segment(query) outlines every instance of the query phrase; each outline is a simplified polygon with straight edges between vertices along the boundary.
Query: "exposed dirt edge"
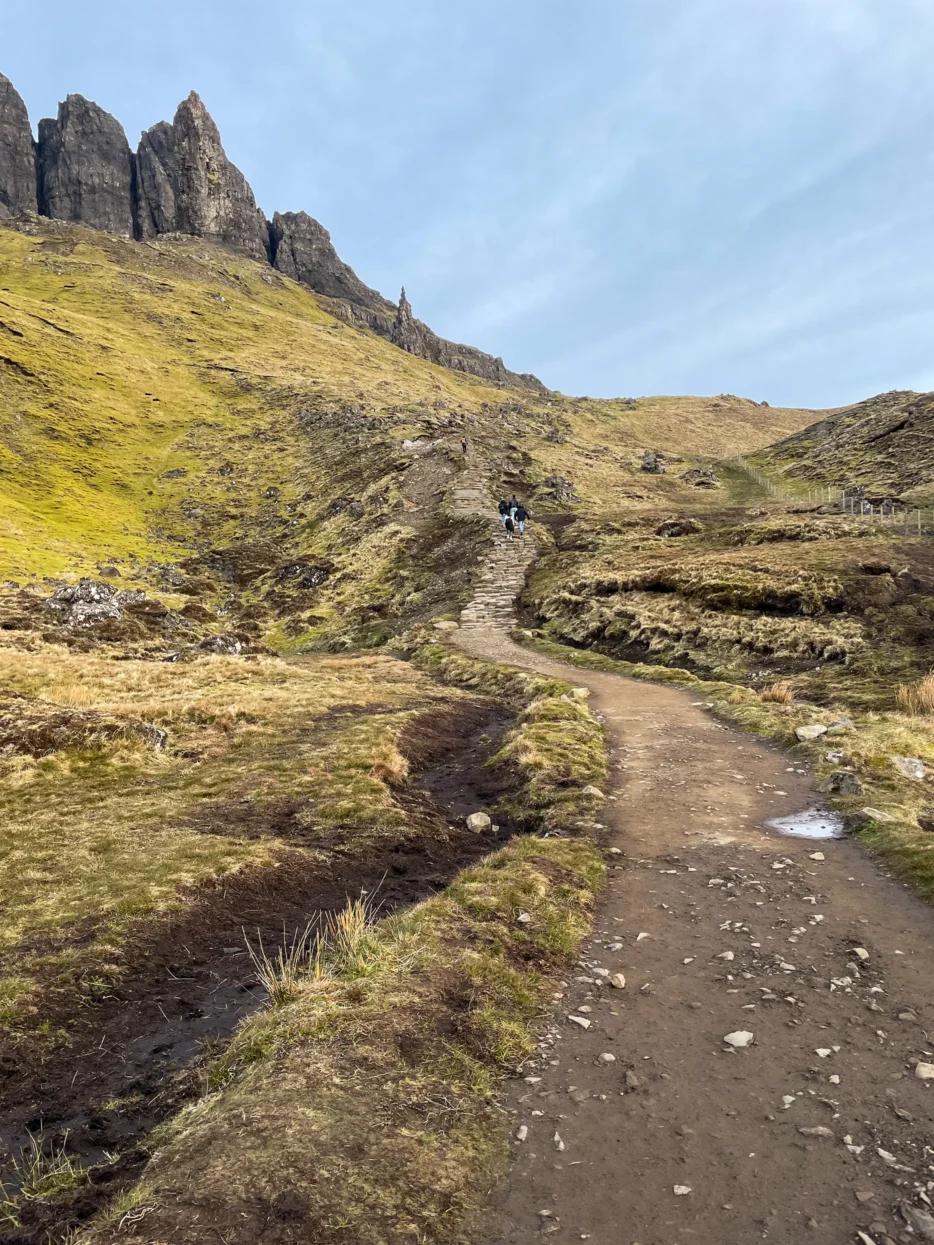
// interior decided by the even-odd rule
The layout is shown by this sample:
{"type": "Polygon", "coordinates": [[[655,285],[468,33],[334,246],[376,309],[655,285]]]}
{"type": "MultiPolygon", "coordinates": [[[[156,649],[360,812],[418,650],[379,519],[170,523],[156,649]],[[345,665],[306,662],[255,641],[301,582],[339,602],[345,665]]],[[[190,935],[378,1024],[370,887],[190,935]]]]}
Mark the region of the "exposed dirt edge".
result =
{"type": "MultiPolygon", "coordinates": [[[[458,876],[443,893],[366,929],[324,980],[304,982],[293,1001],[261,1013],[243,1024],[213,1072],[212,1091],[168,1124],[140,1184],[99,1219],[82,1241],[182,1244],[221,1239],[230,1244],[348,1240],[373,1244],[406,1239],[445,1242],[459,1239],[506,1158],[506,1134],[495,1104],[499,1077],[516,1070],[534,1049],[536,1021],[560,972],[589,930],[594,897],[605,873],[600,852],[590,838],[522,837],[458,876]]],[[[533,815],[578,829],[589,799],[580,793],[606,762],[602,729],[567,684],[469,659],[438,645],[418,651],[417,662],[446,679],[525,705],[526,713],[509,744],[507,761],[523,776],[533,815]]]]}

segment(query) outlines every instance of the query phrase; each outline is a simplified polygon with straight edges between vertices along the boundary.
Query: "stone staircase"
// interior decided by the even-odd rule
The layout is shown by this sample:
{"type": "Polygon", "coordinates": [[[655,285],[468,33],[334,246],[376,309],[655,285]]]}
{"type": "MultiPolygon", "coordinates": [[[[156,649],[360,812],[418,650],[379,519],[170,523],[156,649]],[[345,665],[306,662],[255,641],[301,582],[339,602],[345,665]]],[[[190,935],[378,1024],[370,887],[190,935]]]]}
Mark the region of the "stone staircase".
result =
{"type": "Polygon", "coordinates": [[[452,491],[453,509],[461,514],[480,515],[489,520],[490,538],[488,549],[481,558],[482,570],[473,599],[462,611],[460,620],[461,630],[489,630],[507,632],[516,624],[515,600],[523,588],[527,571],[536,556],[535,542],[528,532],[521,539],[517,533],[513,541],[506,541],[496,508],[491,503],[488,477],[481,462],[468,462],[452,491]]]}

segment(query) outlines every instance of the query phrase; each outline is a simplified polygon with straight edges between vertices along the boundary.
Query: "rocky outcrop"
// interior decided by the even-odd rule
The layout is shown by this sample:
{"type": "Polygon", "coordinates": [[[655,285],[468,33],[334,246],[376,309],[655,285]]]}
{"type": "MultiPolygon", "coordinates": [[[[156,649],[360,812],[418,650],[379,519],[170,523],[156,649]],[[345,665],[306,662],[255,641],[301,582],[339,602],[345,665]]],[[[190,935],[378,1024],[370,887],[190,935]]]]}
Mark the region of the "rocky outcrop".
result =
{"type": "Polygon", "coordinates": [[[268,259],[268,235],[265,217],[256,206],[252,191],[241,171],[226,158],[217,127],[197,93],[193,92],[177,108],[172,126],[162,122],[144,134],[138,151],[139,187],[138,229],[142,239],[171,231],[214,240],[246,251],[258,259],[268,259]]]}
{"type": "Polygon", "coordinates": [[[0,75],[0,219],[29,211],[148,241],[164,234],[189,235],[237,248],[311,289],[327,311],[348,324],[373,331],[419,358],[496,383],[547,391],[535,376],[510,372],[501,360],[477,349],[441,338],[415,316],[403,289],[398,306],[364,284],[338,256],[327,230],[305,212],[275,213],[271,222],[266,221],[243,174],[226,157],[217,127],[195,91],[179,105],[172,123],[161,121],[143,134],[136,155],[132,155],[122,127],[113,117],[80,95],[69,95],[54,119],[42,119],[35,149],[25,106],[7,79],[0,75]]]}
{"type": "Polygon", "coordinates": [[[0,73],[0,218],[6,218],[37,209],[35,154],[31,129],[25,104],[8,79],[0,73]]]}
{"type": "Polygon", "coordinates": [[[415,317],[403,286],[390,335],[393,343],[410,353],[444,367],[474,375],[494,382],[544,390],[542,383],[533,374],[516,374],[506,368],[501,358],[492,356],[473,347],[452,342],[437,335],[425,324],[415,317]]]}
{"type": "Polygon", "coordinates": [[[94,103],[79,95],[70,95],[58,107],[57,118],[40,120],[37,159],[39,212],[52,218],[72,221],[117,234],[134,236],[134,161],[124,130],[117,120],[94,103]]]}
{"type": "Polygon", "coordinates": [[[358,306],[391,315],[396,311],[393,304],[376,291],[366,286],[337,254],[328,232],[320,223],[304,212],[275,213],[270,226],[270,254],[274,267],[285,275],[328,297],[346,300],[358,306]]]}

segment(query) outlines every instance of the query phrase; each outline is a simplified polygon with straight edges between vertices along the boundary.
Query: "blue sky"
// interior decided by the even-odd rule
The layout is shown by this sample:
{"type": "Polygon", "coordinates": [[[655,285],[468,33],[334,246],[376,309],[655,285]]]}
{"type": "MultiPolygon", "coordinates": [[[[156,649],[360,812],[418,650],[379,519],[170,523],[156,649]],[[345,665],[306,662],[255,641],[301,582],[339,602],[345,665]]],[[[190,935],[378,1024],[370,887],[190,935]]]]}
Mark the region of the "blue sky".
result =
{"type": "Polygon", "coordinates": [[[480,346],[566,392],[599,396],[733,392],[778,405],[835,406],[888,388],[934,388],[934,0],[462,0],[456,7],[441,0],[311,0],[267,10],[236,0],[167,0],[145,12],[106,0],[45,0],[39,33],[34,9],[0,0],[3,38],[0,66],[25,98],[35,125],[67,92],[85,93],[120,118],[134,146],[140,130],[173,113],[178,100],[195,87],[218,122],[229,156],[243,169],[265,211],[306,209],[328,227],[342,256],[366,282],[394,298],[404,282],[417,314],[446,336],[480,346]]]}

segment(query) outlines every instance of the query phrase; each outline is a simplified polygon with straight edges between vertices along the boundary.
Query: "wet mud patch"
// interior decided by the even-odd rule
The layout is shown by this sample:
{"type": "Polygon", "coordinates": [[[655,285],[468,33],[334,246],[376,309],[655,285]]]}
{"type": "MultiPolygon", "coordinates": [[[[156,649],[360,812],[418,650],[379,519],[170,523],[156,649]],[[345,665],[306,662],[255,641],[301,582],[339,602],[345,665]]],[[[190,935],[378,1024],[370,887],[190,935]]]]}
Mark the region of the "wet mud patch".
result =
{"type": "MultiPolygon", "coordinates": [[[[498,836],[468,831],[466,813],[492,807],[509,791],[505,776],[486,767],[513,721],[490,701],[434,710],[413,719],[398,741],[410,769],[409,779],[393,791],[409,825],[398,837],[315,855],[294,848],[287,833],[275,867],[255,867],[217,879],[185,897],[184,911],[144,923],[126,944],[134,949],[132,967],[104,999],[92,1004],[65,994],[51,1023],[68,1037],[44,1042],[29,1034],[0,1044],[0,1177],[14,1193],[20,1182],[13,1161],[36,1137],[49,1156],[61,1147],[85,1173],[51,1197],[35,1197],[15,1209],[19,1225],[0,1215],[1,1245],[43,1245],[63,1241],[139,1175],[149,1156],[144,1141],[153,1128],[202,1091],[210,1066],[240,1022],[267,1002],[243,938],[276,948],[318,914],[336,911],[363,891],[376,895],[381,916],[440,891],[456,873],[496,848],[513,830],[504,819],[498,836]]],[[[285,800],[276,812],[275,824],[287,832],[296,810],[285,800]]],[[[242,834],[247,826],[242,815],[233,831],[242,834]]]]}

